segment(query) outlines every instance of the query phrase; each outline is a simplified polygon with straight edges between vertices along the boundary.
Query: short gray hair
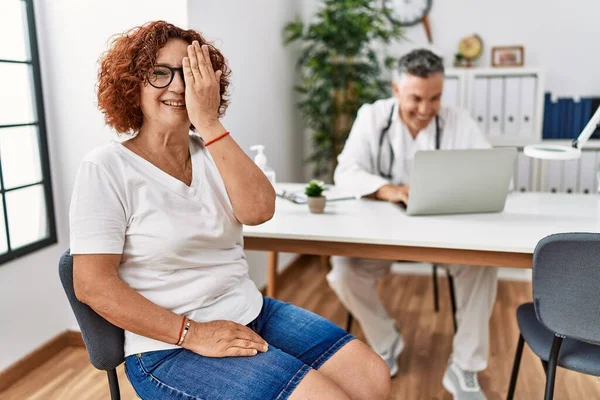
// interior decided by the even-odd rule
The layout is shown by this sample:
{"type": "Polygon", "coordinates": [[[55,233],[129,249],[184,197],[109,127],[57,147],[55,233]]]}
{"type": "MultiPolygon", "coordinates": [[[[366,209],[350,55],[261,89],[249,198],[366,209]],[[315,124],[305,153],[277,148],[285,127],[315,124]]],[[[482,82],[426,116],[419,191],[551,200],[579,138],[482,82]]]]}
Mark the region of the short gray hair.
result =
{"type": "Polygon", "coordinates": [[[431,51],[426,49],[416,49],[406,54],[399,59],[397,71],[399,77],[400,76],[405,73],[423,78],[427,78],[433,75],[440,74],[444,75],[444,67],[442,58],[438,56],[431,51]]]}

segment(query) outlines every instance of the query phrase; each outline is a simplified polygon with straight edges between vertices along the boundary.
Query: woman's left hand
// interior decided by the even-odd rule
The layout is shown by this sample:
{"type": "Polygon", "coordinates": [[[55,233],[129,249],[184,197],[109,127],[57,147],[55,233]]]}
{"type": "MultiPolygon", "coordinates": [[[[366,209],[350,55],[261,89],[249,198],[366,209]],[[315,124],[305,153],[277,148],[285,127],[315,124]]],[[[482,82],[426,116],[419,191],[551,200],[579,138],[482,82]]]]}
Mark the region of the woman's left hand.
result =
{"type": "Polygon", "coordinates": [[[195,127],[201,135],[204,131],[209,131],[219,122],[218,113],[221,98],[220,91],[220,80],[222,73],[220,70],[215,72],[212,66],[208,46],[206,45],[200,46],[197,40],[187,47],[188,57],[184,57],[182,62],[186,87],[185,92],[185,97],[186,107],[190,121],[195,127]]]}

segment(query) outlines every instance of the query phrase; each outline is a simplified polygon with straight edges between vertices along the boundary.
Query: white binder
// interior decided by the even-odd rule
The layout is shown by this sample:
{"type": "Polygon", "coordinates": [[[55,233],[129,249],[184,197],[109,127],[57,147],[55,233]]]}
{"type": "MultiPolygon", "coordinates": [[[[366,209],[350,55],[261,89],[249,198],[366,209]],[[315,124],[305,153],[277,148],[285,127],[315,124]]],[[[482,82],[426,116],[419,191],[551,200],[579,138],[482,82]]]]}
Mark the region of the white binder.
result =
{"type": "Polygon", "coordinates": [[[519,132],[519,128],[521,103],[521,77],[506,77],[504,80],[504,121],[503,128],[505,136],[517,136],[519,132]]]}
{"type": "Polygon", "coordinates": [[[517,163],[515,185],[515,190],[521,192],[526,192],[532,190],[532,162],[531,158],[524,155],[523,152],[518,152],[517,163]]]}
{"type": "Polygon", "coordinates": [[[555,193],[562,192],[563,188],[562,181],[563,183],[563,165],[564,161],[556,160],[544,160],[544,171],[542,191],[555,193]]]}
{"type": "Polygon", "coordinates": [[[537,85],[537,78],[534,76],[528,76],[524,77],[521,77],[520,88],[521,93],[520,97],[521,101],[519,125],[518,129],[520,137],[530,137],[534,136],[534,119],[536,107],[537,85]]]}
{"type": "Polygon", "coordinates": [[[473,100],[471,114],[477,123],[482,133],[488,133],[488,115],[490,99],[488,95],[489,89],[489,78],[485,77],[479,77],[474,79],[473,90],[473,100]]]}
{"type": "Polygon", "coordinates": [[[489,126],[488,131],[491,136],[503,135],[503,120],[504,90],[503,77],[493,77],[489,79],[489,126]]]}
{"type": "Polygon", "coordinates": [[[597,187],[598,160],[599,156],[597,152],[593,151],[582,151],[580,162],[579,179],[579,191],[583,193],[596,193],[597,187]]]}
{"type": "Polygon", "coordinates": [[[578,185],[579,171],[579,160],[577,159],[575,160],[569,160],[564,162],[563,169],[563,191],[567,193],[573,193],[577,192],[578,185]]]}
{"type": "Polygon", "coordinates": [[[460,84],[459,78],[450,76],[451,77],[445,77],[444,84],[444,88],[442,94],[442,105],[446,106],[455,107],[461,107],[460,84]]]}

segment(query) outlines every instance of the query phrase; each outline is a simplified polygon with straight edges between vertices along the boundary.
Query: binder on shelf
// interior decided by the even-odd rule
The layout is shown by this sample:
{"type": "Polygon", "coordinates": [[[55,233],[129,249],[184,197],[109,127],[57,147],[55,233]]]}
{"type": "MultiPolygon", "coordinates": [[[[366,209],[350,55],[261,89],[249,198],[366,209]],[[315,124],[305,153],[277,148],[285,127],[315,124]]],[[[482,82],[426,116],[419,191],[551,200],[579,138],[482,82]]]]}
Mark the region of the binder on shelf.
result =
{"type": "Polygon", "coordinates": [[[550,138],[553,139],[557,139],[559,138],[560,126],[560,110],[559,106],[558,101],[553,101],[553,112],[551,116],[551,134],[550,138]]]}
{"type": "Polygon", "coordinates": [[[594,151],[587,151],[583,150],[580,161],[579,178],[579,192],[586,194],[596,193],[597,189],[598,158],[600,157],[598,152],[594,151]]]}
{"type": "Polygon", "coordinates": [[[542,191],[547,192],[555,193],[562,192],[563,188],[562,184],[563,178],[563,165],[564,161],[554,160],[543,160],[544,166],[544,173],[543,180],[542,191]]]}
{"type": "Polygon", "coordinates": [[[489,80],[489,129],[488,131],[491,136],[496,136],[503,135],[503,123],[504,115],[503,111],[504,101],[504,79],[501,77],[490,77],[489,80]]]}
{"type": "Polygon", "coordinates": [[[584,128],[582,115],[583,108],[581,99],[578,101],[573,101],[572,112],[572,123],[571,134],[570,139],[574,139],[578,137],[580,133],[584,128]]]}
{"type": "Polygon", "coordinates": [[[537,78],[534,76],[525,76],[520,78],[520,98],[521,102],[518,128],[519,136],[524,137],[530,137],[534,135],[534,119],[536,107],[537,85],[537,78]]]}
{"type": "Polygon", "coordinates": [[[531,166],[532,162],[530,157],[525,156],[523,152],[519,152],[517,158],[517,162],[514,187],[515,191],[523,192],[527,192],[532,190],[532,170],[531,166]]]}
{"type": "MultiPolygon", "coordinates": [[[[592,98],[586,97],[588,98],[582,98],[581,101],[582,114],[581,118],[581,122],[582,130],[590,119],[591,119],[593,110],[592,109],[592,98]]],[[[590,138],[590,139],[594,139],[597,132],[595,132],[590,138]]]]}
{"type": "Polygon", "coordinates": [[[565,119],[563,124],[564,128],[562,139],[568,139],[572,137],[572,130],[573,122],[572,124],[573,112],[573,108],[574,100],[571,98],[567,98],[565,102],[565,112],[564,119],[565,119]]]}
{"type": "Polygon", "coordinates": [[[558,112],[559,116],[557,134],[555,139],[567,139],[570,135],[570,131],[568,121],[569,98],[558,98],[558,112]]]}
{"type": "Polygon", "coordinates": [[[567,193],[574,193],[578,191],[579,164],[579,160],[572,160],[564,161],[563,168],[563,191],[567,193]]]}
{"type": "Polygon", "coordinates": [[[551,93],[547,92],[544,95],[544,109],[542,133],[542,139],[552,139],[551,128],[551,122],[552,116],[554,112],[554,104],[551,100],[551,93]]]}
{"type": "Polygon", "coordinates": [[[488,96],[489,90],[489,78],[485,77],[479,77],[474,79],[473,98],[471,113],[478,125],[481,132],[488,133],[489,113],[490,96],[488,96]]]}
{"type": "Polygon", "coordinates": [[[442,95],[442,103],[444,106],[457,107],[461,106],[460,86],[460,82],[458,77],[452,76],[446,76],[444,82],[444,89],[442,95]]]}
{"type": "Polygon", "coordinates": [[[504,113],[504,119],[503,130],[505,136],[517,136],[519,133],[520,111],[521,107],[521,77],[506,77],[504,80],[504,103],[503,107],[504,113]]]}

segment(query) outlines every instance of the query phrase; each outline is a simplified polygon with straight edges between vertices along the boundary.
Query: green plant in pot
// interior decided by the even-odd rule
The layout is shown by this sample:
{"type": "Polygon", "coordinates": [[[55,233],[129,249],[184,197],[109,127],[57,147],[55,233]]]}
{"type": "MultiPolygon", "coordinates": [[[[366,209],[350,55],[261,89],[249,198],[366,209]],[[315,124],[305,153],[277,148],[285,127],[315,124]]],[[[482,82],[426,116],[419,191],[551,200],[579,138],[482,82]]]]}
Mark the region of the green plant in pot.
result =
{"type": "Polygon", "coordinates": [[[324,183],[325,182],[313,179],[309,183],[305,188],[305,193],[307,197],[308,201],[309,210],[313,213],[323,213],[325,208],[326,203],[326,199],[323,195],[324,187],[324,183]]]}
{"type": "Polygon", "coordinates": [[[299,106],[305,125],[312,133],[312,152],[307,160],[313,167],[313,176],[330,181],[337,163],[337,157],[342,150],[357,112],[361,105],[387,97],[391,94],[389,80],[382,76],[382,64],[389,68],[395,63],[394,57],[387,57],[382,63],[380,49],[394,41],[403,38],[402,28],[392,16],[390,0],[320,0],[320,8],[310,22],[306,23],[298,19],[287,24],[284,29],[285,44],[298,42],[303,46],[297,63],[301,70],[300,83],[295,89],[301,96],[299,106]]]}

